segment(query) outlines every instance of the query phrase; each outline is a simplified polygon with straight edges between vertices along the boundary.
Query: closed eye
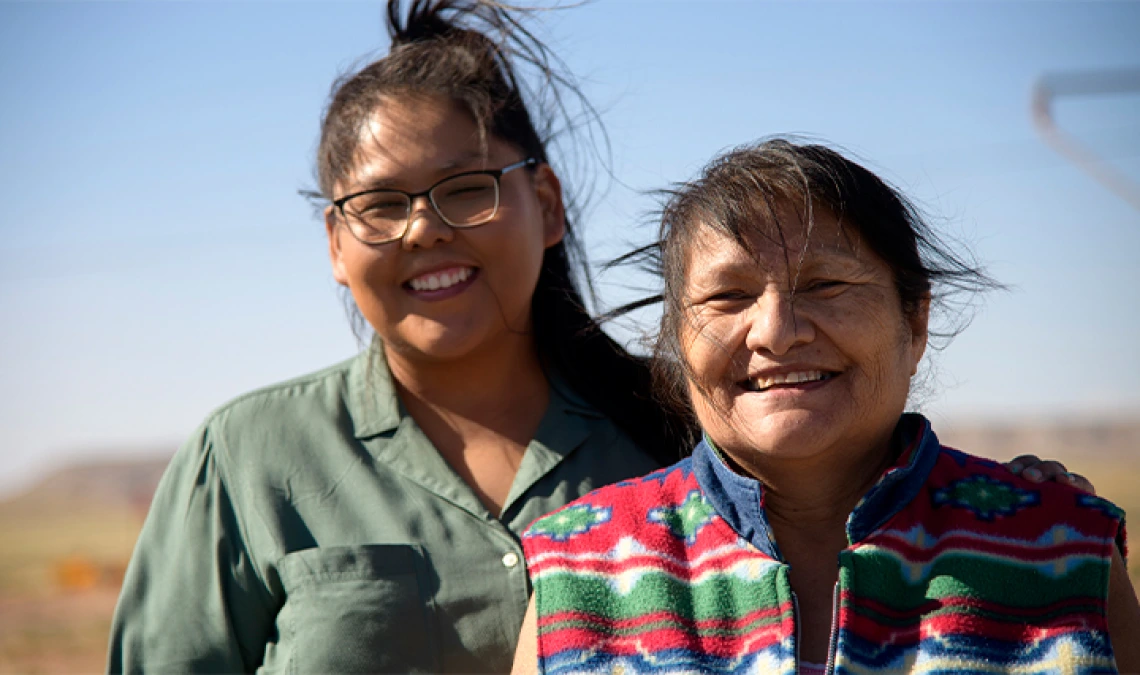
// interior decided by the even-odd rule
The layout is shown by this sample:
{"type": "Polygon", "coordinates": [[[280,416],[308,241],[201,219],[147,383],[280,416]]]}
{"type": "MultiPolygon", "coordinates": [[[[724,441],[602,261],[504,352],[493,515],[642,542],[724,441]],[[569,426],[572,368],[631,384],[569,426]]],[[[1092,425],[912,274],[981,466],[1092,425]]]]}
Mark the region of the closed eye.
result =
{"type": "Polygon", "coordinates": [[[750,299],[752,296],[743,290],[736,289],[732,290],[722,291],[709,296],[705,302],[718,301],[725,301],[729,302],[750,299]]]}
{"type": "Polygon", "coordinates": [[[392,211],[395,212],[403,212],[407,210],[407,204],[405,200],[392,199],[385,201],[376,201],[365,205],[359,210],[363,213],[384,212],[392,211]]]}
{"type": "Polygon", "coordinates": [[[462,185],[448,190],[442,197],[445,199],[459,199],[482,196],[494,192],[494,186],[478,185],[462,185]]]}
{"type": "Polygon", "coordinates": [[[851,285],[850,282],[835,280],[815,280],[806,284],[798,290],[802,293],[808,293],[833,294],[841,291],[851,285]]]}
{"type": "Polygon", "coordinates": [[[697,297],[703,298],[692,304],[693,307],[700,307],[718,313],[737,313],[755,300],[755,294],[739,289],[720,291],[697,297]]]}

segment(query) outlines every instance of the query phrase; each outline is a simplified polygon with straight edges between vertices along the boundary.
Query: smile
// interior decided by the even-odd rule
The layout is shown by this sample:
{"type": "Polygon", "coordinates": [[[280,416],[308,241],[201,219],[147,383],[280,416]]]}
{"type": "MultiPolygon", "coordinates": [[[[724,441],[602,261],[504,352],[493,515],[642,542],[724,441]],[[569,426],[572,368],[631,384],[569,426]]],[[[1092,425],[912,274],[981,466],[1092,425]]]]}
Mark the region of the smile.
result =
{"type": "Polygon", "coordinates": [[[409,287],[416,292],[444,290],[466,281],[474,274],[474,269],[469,267],[453,268],[421,275],[406,282],[409,287]]]}
{"type": "Polygon", "coordinates": [[[763,392],[782,385],[793,385],[825,381],[834,377],[836,373],[817,370],[793,372],[761,377],[750,378],[740,383],[741,387],[750,392],[763,392]]]}

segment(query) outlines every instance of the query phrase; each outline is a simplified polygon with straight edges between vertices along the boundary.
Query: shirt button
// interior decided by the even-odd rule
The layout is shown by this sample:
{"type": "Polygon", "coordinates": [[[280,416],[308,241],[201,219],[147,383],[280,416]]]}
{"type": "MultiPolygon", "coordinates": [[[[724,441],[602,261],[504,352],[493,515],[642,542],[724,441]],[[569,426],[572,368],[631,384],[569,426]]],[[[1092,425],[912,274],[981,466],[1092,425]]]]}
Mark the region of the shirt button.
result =
{"type": "Polygon", "coordinates": [[[508,552],[502,557],[501,561],[504,566],[508,568],[512,568],[518,565],[519,561],[519,557],[516,553],[512,552],[508,552]]]}

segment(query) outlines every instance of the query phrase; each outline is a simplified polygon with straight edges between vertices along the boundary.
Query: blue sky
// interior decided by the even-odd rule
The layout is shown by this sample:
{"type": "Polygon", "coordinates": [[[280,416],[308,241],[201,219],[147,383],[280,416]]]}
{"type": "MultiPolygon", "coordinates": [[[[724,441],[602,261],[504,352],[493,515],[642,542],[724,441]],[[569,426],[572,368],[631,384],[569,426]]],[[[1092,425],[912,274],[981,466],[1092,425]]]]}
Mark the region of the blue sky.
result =
{"type": "MultiPolygon", "coordinates": [[[[313,185],[311,163],[322,108],[334,77],[386,47],[379,3],[14,3],[0,4],[0,311],[5,326],[0,333],[0,492],[74,457],[119,455],[173,446],[218,405],[244,391],[328,365],[357,350],[326,260],[322,226],[296,191],[313,185]]],[[[971,328],[934,359],[938,377],[922,408],[942,421],[1001,416],[1140,415],[1140,213],[1041,142],[1031,123],[1028,100],[1035,79],[1050,71],[1140,67],[1140,2],[872,3],[653,2],[604,0],[544,16],[537,29],[583,80],[586,93],[603,112],[612,143],[614,180],[583,226],[594,259],[605,259],[646,236],[647,191],[690,177],[719,150],[773,133],[802,133],[843,146],[919,201],[945,232],[965,239],[1011,291],[987,297],[971,328]]],[[[1055,108],[1060,124],[1140,182],[1140,94],[1062,100],[1055,108]]],[[[600,281],[604,299],[621,299],[628,277],[612,273],[600,281]]]]}

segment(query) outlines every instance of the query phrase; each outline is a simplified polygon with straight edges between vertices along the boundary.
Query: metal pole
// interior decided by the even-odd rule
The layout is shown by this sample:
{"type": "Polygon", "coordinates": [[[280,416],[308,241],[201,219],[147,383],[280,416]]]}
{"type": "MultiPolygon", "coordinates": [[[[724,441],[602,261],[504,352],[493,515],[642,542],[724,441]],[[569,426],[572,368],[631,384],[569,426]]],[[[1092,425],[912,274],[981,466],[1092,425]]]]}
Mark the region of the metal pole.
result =
{"type": "Polygon", "coordinates": [[[1086,146],[1059,128],[1052,114],[1052,104],[1055,99],[1067,96],[1075,96],[1130,93],[1140,92],[1140,69],[1097,71],[1078,71],[1046,74],[1037,81],[1032,92],[1031,109],[1035,126],[1045,141],[1057,151],[1068,158],[1105,186],[1127,201],[1135,208],[1140,209],[1140,185],[1099,157],[1086,146]]]}

